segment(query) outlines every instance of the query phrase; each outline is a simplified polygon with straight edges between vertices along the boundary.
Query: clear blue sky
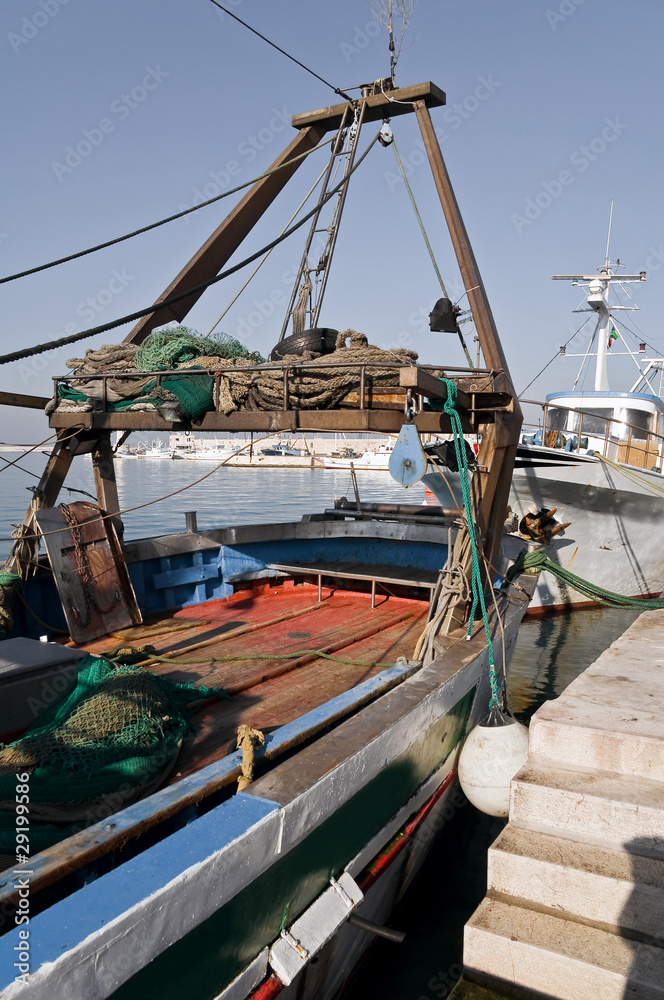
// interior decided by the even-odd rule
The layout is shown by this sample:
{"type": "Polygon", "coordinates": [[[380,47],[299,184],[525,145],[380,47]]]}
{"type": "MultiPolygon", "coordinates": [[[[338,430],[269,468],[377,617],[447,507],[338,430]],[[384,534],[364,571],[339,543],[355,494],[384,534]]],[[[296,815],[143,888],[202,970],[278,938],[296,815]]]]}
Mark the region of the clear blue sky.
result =
{"type": "MultiPolygon", "coordinates": [[[[611,254],[633,271],[648,270],[648,280],[635,294],[642,311],[626,317],[657,350],[664,350],[661,320],[664,262],[661,51],[664,11],[660,0],[419,0],[397,69],[397,85],[432,80],[447,93],[448,107],[432,114],[518,390],[544,365],[584,318],[572,316],[580,291],[549,279],[552,273],[594,270],[603,262],[610,202],[615,201],[611,254]]],[[[110,238],[192,205],[198,191],[220,191],[231,163],[236,184],[262,172],[291,138],[290,115],[336,102],[334,93],[204,0],[6,0],[0,11],[0,83],[4,97],[0,269],[6,275],[110,238]]],[[[361,329],[373,344],[414,346],[423,361],[462,363],[455,338],[429,333],[423,319],[440,293],[391,150],[374,147],[349,196],[321,322],[326,326],[361,329]]],[[[231,199],[148,235],[36,276],[1,286],[0,354],[112,319],[151,303],[231,208],[231,199]]],[[[389,74],[386,33],[375,29],[368,1],[231,0],[235,12],[342,89],[389,74]]],[[[267,353],[278,337],[282,317],[266,303],[291,291],[283,277],[301,256],[302,240],[296,236],[276,251],[221,325],[226,332],[245,336],[250,347],[267,353]]],[[[428,168],[421,163],[416,122],[409,116],[393,120],[394,132],[445,279],[455,291],[460,282],[428,168]]],[[[128,327],[37,358],[0,367],[0,388],[49,395],[52,375],[65,373],[65,359],[125,336],[128,327]]],[[[260,249],[283,226],[323,164],[319,154],[296,177],[233,260],[260,249]]],[[[185,322],[205,333],[241,284],[244,273],[207,291],[185,322]]],[[[0,440],[36,440],[48,433],[43,415],[0,407],[0,440]]],[[[528,393],[539,396],[571,384],[579,362],[557,361],[528,393]]],[[[632,372],[620,364],[610,376],[614,389],[630,384],[632,372]]],[[[573,347],[584,350],[588,342],[580,335],[573,347]]],[[[375,126],[366,126],[364,142],[373,137],[375,126]]]]}

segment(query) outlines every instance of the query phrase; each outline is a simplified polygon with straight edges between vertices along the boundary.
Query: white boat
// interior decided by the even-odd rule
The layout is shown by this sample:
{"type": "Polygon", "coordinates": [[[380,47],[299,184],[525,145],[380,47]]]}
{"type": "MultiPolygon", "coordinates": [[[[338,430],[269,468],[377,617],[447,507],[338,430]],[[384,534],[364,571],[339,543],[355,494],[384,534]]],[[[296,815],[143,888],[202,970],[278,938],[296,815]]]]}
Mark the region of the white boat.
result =
{"type": "Polygon", "coordinates": [[[394,446],[390,443],[366,450],[363,454],[356,458],[345,456],[338,457],[324,456],[320,459],[326,468],[349,469],[353,467],[355,471],[388,471],[390,458],[394,446]]]}
{"type": "MultiPolygon", "coordinates": [[[[615,314],[639,307],[609,304],[610,288],[645,281],[646,272],[630,275],[616,273],[608,257],[597,275],[553,275],[554,280],[567,280],[586,289],[586,307],[577,311],[594,313],[597,317],[594,335],[589,351],[596,344],[594,387],[589,390],[575,389],[547,394],[540,428],[524,432],[518,448],[510,494],[510,505],[518,520],[520,534],[549,541],[549,558],[583,579],[618,594],[629,596],[659,595],[664,589],[664,551],[662,528],[664,509],[664,478],[661,473],[664,451],[664,404],[652,384],[662,359],[640,360],[641,375],[628,391],[609,389],[607,365],[611,342],[621,342],[638,365],[640,357],[628,349],[615,314]],[[527,516],[538,512],[538,516],[528,529],[527,516]]],[[[528,613],[594,603],[546,571],[541,574],[528,613]]],[[[450,503],[450,487],[455,490],[454,474],[447,469],[444,478],[434,469],[424,480],[440,502],[450,503]]]]}

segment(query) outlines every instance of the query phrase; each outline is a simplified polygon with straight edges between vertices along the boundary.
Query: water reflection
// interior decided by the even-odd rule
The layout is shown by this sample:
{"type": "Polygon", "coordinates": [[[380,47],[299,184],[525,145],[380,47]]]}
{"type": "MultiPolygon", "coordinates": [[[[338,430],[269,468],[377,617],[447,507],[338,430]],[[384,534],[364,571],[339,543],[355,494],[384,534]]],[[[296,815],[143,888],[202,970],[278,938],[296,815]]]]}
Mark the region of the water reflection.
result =
{"type": "Polygon", "coordinates": [[[638,609],[595,608],[561,613],[551,616],[533,617],[525,619],[520,629],[508,676],[508,699],[510,709],[520,721],[527,723],[531,715],[544,701],[556,697],[633,623],[640,613],[638,609]]]}
{"type": "MultiPolygon", "coordinates": [[[[237,468],[222,467],[215,470],[214,463],[135,459],[116,461],[116,475],[121,508],[130,512],[123,516],[126,539],[184,530],[184,510],[198,511],[198,526],[203,529],[243,524],[298,520],[306,513],[321,512],[340,496],[354,497],[349,470],[237,468]]],[[[5,468],[0,476],[0,560],[5,559],[11,550],[11,528],[22,521],[31,499],[30,486],[35,486],[46,462],[43,454],[31,454],[20,457],[21,468],[5,468]]],[[[391,502],[421,504],[424,500],[424,487],[419,483],[406,491],[385,472],[358,472],[357,478],[361,499],[368,502],[391,502]]],[[[76,457],[65,483],[69,490],[82,490],[95,495],[92,463],[84,457],[76,457]]],[[[59,499],[63,502],[85,499],[84,495],[63,489],[59,499]]]]}

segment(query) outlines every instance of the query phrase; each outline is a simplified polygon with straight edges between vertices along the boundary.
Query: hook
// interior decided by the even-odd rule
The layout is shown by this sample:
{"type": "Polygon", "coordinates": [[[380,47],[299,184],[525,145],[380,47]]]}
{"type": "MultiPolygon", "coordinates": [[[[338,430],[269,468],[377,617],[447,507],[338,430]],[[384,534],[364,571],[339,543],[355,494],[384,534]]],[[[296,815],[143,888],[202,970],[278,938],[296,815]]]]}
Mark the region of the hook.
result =
{"type": "Polygon", "coordinates": [[[412,392],[410,388],[407,390],[404,411],[406,423],[411,423],[413,420],[416,413],[416,406],[412,396],[412,392]]]}

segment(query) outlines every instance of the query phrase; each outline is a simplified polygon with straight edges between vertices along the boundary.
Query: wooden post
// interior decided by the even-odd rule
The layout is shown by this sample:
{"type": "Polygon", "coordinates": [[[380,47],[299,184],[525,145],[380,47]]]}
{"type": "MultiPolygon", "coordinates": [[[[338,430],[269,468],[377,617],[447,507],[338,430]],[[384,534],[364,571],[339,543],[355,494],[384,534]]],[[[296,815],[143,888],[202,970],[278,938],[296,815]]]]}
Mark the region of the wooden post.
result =
{"type": "Polygon", "coordinates": [[[119,512],[120,508],[115,473],[113,452],[110,431],[102,432],[94,444],[91,453],[98,504],[106,513],[115,515],[110,519],[114,525],[118,539],[121,543],[124,527],[119,512]]]}
{"type": "MultiPolygon", "coordinates": [[[[477,463],[487,469],[474,478],[477,485],[475,492],[478,527],[482,537],[486,559],[495,566],[497,561],[522,418],[521,410],[510,379],[508,366],[500,341],[481,277],[458,206],[426,103],[417,100],[415,110],[435,182],[470,305],[486,366],[500,373],[494,388],[508,390],[513,400],[508,410],[496,413],[495,424],[485,427],[477,463]]],[[[454,623],[458,625],[461,609],[453,609],[454,623]]]]}

